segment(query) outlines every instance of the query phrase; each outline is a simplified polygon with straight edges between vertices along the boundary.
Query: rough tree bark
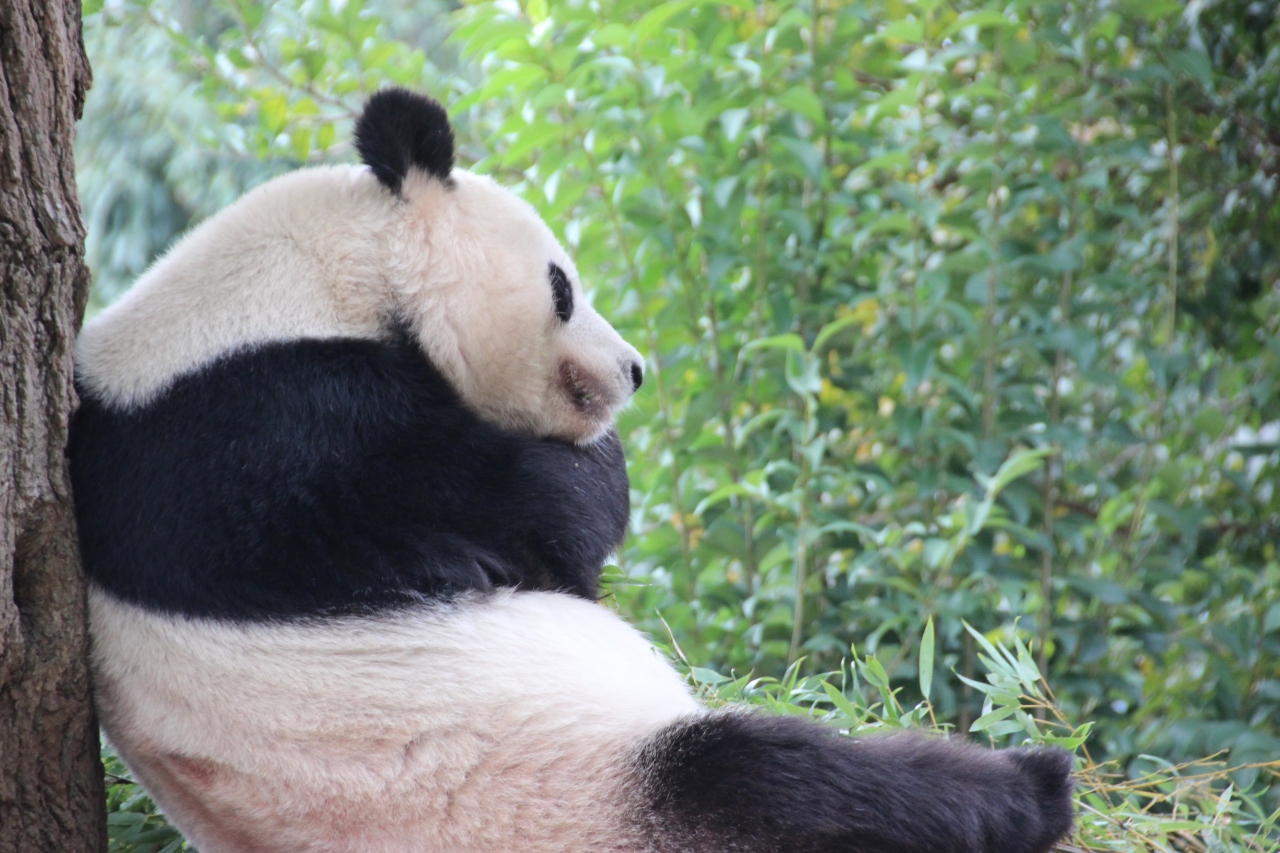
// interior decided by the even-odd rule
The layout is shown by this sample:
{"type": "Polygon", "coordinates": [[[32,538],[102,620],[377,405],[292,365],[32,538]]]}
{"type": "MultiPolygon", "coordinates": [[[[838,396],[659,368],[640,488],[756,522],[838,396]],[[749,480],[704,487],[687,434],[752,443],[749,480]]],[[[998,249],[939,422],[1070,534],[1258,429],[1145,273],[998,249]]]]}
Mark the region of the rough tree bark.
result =
{"type": "Polygon", "coordinates": [[[82,44],[80,0],[0,0],[0,313],[0,853],[106,850],[102,774],[86,664],[85,595],[79,560],[65,452],[68,422],[75,400],[72,384],[72,343],[86,303],[89,279],[83,260],[83,233],[74,174],[72,140],[91,75],[82,44]]]}

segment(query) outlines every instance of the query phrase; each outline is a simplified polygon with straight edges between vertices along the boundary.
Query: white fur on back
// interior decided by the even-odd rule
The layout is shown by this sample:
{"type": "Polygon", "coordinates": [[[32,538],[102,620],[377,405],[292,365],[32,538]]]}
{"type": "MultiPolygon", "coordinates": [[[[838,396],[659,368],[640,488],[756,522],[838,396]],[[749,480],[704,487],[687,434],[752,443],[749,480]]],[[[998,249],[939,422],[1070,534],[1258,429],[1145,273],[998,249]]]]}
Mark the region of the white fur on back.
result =
{"type": "Polygon", "coordinates": [[[536,592],[503,592],[426,605],[377,617],[348,617],[316,623],[230,624],[157,615],[126,604],[95,587],[90,596],[97,703],[104,727],[125,759],[204,853],[225,851],[534,852],[644,849],[625,827],[628,758],[646,735],[699,709],[682,681],[641,635],[606,608],[568,595],[536,592]]]}
{"type": "Polygon", "coordinates": [[[141,406],[176,377],[225,354],[253,344],[302,338],[375,337],[383,334],[391,302],[388,284],[379,269],[379,235],[388,229],[393,211],[384,191],[362,167],[334,166],[293,172],[260,186],[192,231],[152,267],[120,299],[85,326],[77,340],[76,374],[101,400],[122,407],[141,406]]]}
{"type": "Polygon", "coordinates": [[[380,338],[394,322],[407,320],[433,362],[476,413],[497,424],[541,436],[556,436],[585,443],[598,437],[633,392],[631,364],[641,365],[640,355],[586,302],[574,264],[532,207],[485,177],[454,169],[449,185],[412,169],[396,197],[364,167],[332,166],[298,170],[256,188],[185,236],[118,301],[85,326],[77,341],[77,375],[100,400],[123,409],[144,405],[176,378],[227,354],[256,344],[311,338],[380,338]],[[573,286],[575,310],[567,324],[557,320],[547,268],[553,262],[566,271],[573,286]],[[566,364],[607,404],[586,415],[565,390],[566,364]]]}

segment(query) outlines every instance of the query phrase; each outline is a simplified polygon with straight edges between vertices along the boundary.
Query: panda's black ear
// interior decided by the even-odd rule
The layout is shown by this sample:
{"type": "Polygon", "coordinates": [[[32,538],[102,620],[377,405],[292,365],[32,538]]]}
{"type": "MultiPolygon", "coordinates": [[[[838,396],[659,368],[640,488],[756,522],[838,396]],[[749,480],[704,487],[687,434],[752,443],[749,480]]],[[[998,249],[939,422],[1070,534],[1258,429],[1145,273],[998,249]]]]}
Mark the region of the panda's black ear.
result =
{"type": "Polygon", "coordinates": [[[454,164],[454,138],[446,111],[437,101],[399,87],[381,89],[369,99],[355,127],[355,145],[362,158],[382,184],[398,194],[410,167],[416,167],[441,180],[448,180],[454,164]]]}

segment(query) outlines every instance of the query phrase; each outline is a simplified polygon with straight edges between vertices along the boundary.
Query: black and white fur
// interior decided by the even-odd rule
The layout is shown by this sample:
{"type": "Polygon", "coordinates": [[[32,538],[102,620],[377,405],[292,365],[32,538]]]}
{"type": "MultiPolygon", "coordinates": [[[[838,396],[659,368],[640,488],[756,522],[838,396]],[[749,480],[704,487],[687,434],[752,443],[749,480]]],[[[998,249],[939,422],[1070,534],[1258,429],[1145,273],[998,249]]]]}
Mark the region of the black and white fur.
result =
{"type": "Polygon", "coordinates": [[[1042,853],[1071,825],[1069,757],[1059,750],[981,750],[955,741],[902,737],[845,740],[810,722],[704,709],[645,638],[595,601],[600,564],[621,541],[628,519],[628,481],[612,418],[643,379],[640,358],[585,301],[574,266],[533,210],[489,180],[453,167],[453,136],[439,104],[395,88],[372,98],[356,129],[365,165],[300,170],[258,188],[187,236],[117,303],[84,328],[76,353],[82,406],[73,425],[72,470],[90,595],[96,703],[106,732],[140,780],[202,853],[578,851],[856,851],[860,853],[1042,853]]]}

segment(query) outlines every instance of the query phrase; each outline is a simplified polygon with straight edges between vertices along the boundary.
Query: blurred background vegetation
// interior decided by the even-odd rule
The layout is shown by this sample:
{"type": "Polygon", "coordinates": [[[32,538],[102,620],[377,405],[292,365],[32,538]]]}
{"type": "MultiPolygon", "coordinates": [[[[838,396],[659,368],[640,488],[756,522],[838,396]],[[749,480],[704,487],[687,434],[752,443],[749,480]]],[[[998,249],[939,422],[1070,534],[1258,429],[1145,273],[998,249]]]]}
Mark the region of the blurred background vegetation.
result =
{"type": "MultiPolygon", "coordinates": [[[[608,585],[617,608],[675,652],[704,684],[768,702],[852,716],[915,706],[929,691],[931,722],[1008,743],[1052,720],[1047,708],[991,696],[989,641],[1021,652],[1025,700],[1038,682],[1089,759],[1132,781],[1208,755],[1242,767],[1280,759],[1280,20],[1274,3],[1239,0],[733,0],[526,0],[454,6],[441,0],[220,0],[86,0],[86,37],[95,76],[77,146],[96,310],[113,299],[178,235],[258,182],[310,162],[353,161],[350,126],[366,95],[391,82],[423,90],[445,102],[458,128],[461,165],[492,175],[534,204],[569,248],[598,307],[648,358],[648,381],[621,422],[633,479],[633,529],[608,585]],[[834,694],[809,677],[838,671],[834,694]],[[721,681],[751,674],[780,682],[721,681]]],[[[1207,818],[1250,827],[1237,849],[1276,849],[1274,765],[1206,775],[1207,818]]],[[[1156,849],[1228,849],[1170,824],[1156,849]]],[[[1179,814],[1168,787],[1132,806],[1179,814]]]]}

